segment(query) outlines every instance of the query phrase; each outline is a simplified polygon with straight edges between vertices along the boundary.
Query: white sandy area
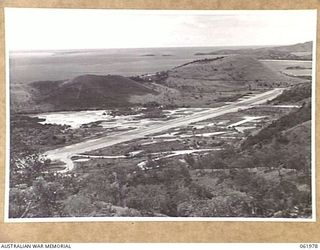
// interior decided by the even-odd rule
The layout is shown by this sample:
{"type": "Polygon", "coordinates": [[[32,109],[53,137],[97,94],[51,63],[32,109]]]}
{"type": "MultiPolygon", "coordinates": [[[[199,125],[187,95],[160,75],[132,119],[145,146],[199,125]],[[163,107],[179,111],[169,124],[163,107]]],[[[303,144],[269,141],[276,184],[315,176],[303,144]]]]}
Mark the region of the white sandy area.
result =
{"type": "MultiPolygon", "coordinates": [[[[197,153],[200,152],[207,152],[211,151],[222,150],[219,148],[212,148],[208,149],[198,149],[184,150],[180,150],[163,152],[153,153],[153,155],[162,155],[164,156],[160,156],[152,160],[156,161],[161,159],[168,158],[180,155],[197,153]]],[[[146,169],[146,167],[147,161],[143,161],[139,163],[138,162],[137,166],[142,169],[146,169]]]]}
{"type": "Polygon", "coordinates": [[[266,116],[245,116],[243,117],[244,119],[238,122],[231,124],[228,126],[229,128],[232,127],[236,127],[240,125],[244,124],[248,122],[252,122],[252,121],[261,119],[265,117],[266,116]]]}
{"type": "Polygon", "coordinates": [[[254,126],[247,126],[249,127],[241,126],[237,126],[236,129],[237,130],[242,133],[246,130],[253,129],[257,128],[254,126]]]}
{"type": "MultiPolygon", "coordinates": [[[[37,117],[45,120],[40,124],[48,124],[67,125],[74,129],[79,128],[81,125],[101,121],[100,125],[104,128],[107,128],[114,129],[112,128],[123,129],[145,127],[160,123],[166,123],[162,120],[151,119],[147,118],[139,118],[142,114],[131,115],[115,116],[108,115],[108,110],[90,110],[86,111],[74,111],[52,112],[37,114],[31,117],[37,117]]],[[[173,110],[163,110],[164,113],[170,117],[184,116],[206,110],[202,108],[180,108],[173,110]]]]}

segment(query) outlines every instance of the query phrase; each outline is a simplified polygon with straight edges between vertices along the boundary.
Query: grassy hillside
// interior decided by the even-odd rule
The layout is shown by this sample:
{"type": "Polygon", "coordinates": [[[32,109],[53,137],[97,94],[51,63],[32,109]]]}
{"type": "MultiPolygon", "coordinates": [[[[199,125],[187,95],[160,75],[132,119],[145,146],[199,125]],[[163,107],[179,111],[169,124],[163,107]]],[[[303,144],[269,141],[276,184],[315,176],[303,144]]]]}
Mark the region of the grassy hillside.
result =
{"type": "Polygon", "coordinates": [[[128,99],[130,95],[141,95],[152,92],[151,90],[132,80],[121,76],[112,76],[84,75],[74,78],[73,80],[65,82],[52,92],[39,100],[41,102],[53,104],[55,107],[63,109],[75,109],[98,108],[107,108],[111,106],[124,106],[128,104],[128,99]]]}
{"type": "Polygon", "coordinates": [[[131,95],[142,95],[151,93],[156,94],[155,91],[139,83],[127,78],[121,76],[111,75],[104,76],[100,75],[83,75],[67,81],[44,81],[31,83],[20,92],[24,93],[27,96],[26,99],[20,99],[16,97],[23,95],[17,93],[17,88],[13,87],[11,90],[11,95],[15,101],[11,103],[13,110],[32,111],[39,109],[43,111],[54,110],[75,110],[101,108],[117,107],[129,105],[129,99],[131,95]],[[30,105],[25,106],[26,102],[30,102],[30,105]]]}
{"type": "Polygon", "coordinates": [[[292,88],[286,90],[279,96],[272,101],[272,103],[277,104],[293,104],[299,102],[309,101],[309,100],[311,97],[311,83],[309,82],[305,82],[307,83],[302,83],[297,85],[292,88]]]}
{"type": "Polygon", "coordinates": [[[262,81],[267,80],[282,81],[289,80],[284,76],[279,73],[274,71],[267,67],[257,60],[251,57],[243,55],[237,55],[233,56],[220,57],[218,60],[206,60],[198,61],[186,65],[181,67],[178,67],[170,71],[169,72],[169,77],[176,78],[187,78],[203,79],[215,81],[235,81],[240,83],[247,81],[262,81]]]}
{"type": "Polygon", "coordinates": [[[287,138],[288,142],[288,147],[293,148],[291,147],[299,148],[299,152],[302,153],[301,151],[301,147],[305,148],[307,152],[305,155],[307,156],[312,153],[311,152],[311,120],[304,122],[297,125],[283,132],[283,135],[287,138]]]}
{"type": "MultiPolygon", "coordinates": [[[[257,144],[261,145],[268,142],[272,141],[273,138],[277,137],[281,137],[282,133],[287,130],[307,121],[311,121],[311,103],[309,102],[303,106],[299,109],[288,114],[273,122],[268,126],[264,128],[257,134],[253,136],[249,136],[243,144],[243,148],[248,148],[257,144]]],[[[283,138],[279,138],[280,140],[283,138]]]]}
{"type": "Polygon", "coordinates": [[[45,111],[53,109],[52,105],[48,103],[39,103],[39,99],[55,90],[58,86],[65,81],[38,81],[40,82],[35,82],[27,84],[19,83],[21,84],[14,83],[10,85],[10,108],[12,113],[21,112],[26,112],[28,113],[45,111]]]}
{"type": "Polygon", "coordinates": [[[132,101],[142,103],[152,100],[162,104],[174,104],[184,106],[206,106],[213,107],[229,101],[234,101],[247,94],[257,91],[262,91],[276,87],[286,87],[300,83],[304,80],[287,76],[276,70],[270,68],[266,65],[255,58],[244,55],[228,55],[198,60],[184,64],[164,72],[159,72],[151,76],[144,77],[134,77],[133,79],[142,83],[156,86],[164,92],[160,91],[161,95],[136,96],[132,101]],[[167,89],[160,88],[158,86],[165,86],[167,89]]]}
{"type": "Polygon", "coordinates": [[[245,55],[231,55],[221,57],[199,60],[185,64],[163,73],[155,75],[153,80],[157,83],[173,89],[179,90],[180,94],[178,100],[178,104],[195,106],[200,105],[207,105],[211,106],[223,101],[220,100],[234,100],[253,91],[259,91],[281,86],[289,86],[301,82],[302,80],[286,76],[271,69],[256,59],[245,55]]]}

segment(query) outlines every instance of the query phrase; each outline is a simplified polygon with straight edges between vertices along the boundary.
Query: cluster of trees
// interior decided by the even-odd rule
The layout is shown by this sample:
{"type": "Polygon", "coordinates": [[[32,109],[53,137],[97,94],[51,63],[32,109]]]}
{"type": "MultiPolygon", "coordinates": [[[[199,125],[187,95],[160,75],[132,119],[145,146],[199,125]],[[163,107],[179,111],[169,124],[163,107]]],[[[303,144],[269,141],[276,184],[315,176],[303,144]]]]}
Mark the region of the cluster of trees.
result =
{"type": "Polygon", "coordinates": [[[69,125],[46,124],[39,124],[42,120],[38,118],[34,117],[34,118],[28,116],[16,114],[15,115],[11,115],[10,122],[11,138],[10,136],[11,146],[11,150],[18,152],[22,152],[26,151],[26,147],[41,152],[45,151],[54,147],[59,146],[65,145],[69,143],[75,143],[80,141],[87,137],[92,136],[92,129],[100,130],[99,126],[90,125],[90,130],[87,129],[86,126],[76,129],[71,129],[69,125]]]}
{"type": "Polygon", "coordinates": [[[41,119],[37,118],[32,118],[27,116],[19,115],[12,115],[10,120],[11,138],[11,150],[23,152],[26,145],[33,149],[38,150],[42,149],[47,146],[51,146],[64,144],[67,140],[72,139],[73,134],[71,132],[69,126],[63,125],[58,125],[40,124],[41,119]]]}
{"type": "Polygon", "coordinates": [[[160,71],[155,74],[151,75],[146,75],[134,76],[130,77],[130,79],[135,81],[144,83],[145,82],[156,82],[158,84],[163,84],[166,80],[168,77],[168,71],[160,71]]]}
{"type": "Polygon", "coordinates": [[[67,196],[78,191],[79,187],[77,186],[78,180],[73,174],[66,175],[50,172],[50,160],[44,158],[39,151],[47,146],[51,147],[55,145],[55,137],[59,137],[67,134],[70,129],[66,126],[54,125],[45,125],[39,124],[39,119],[21,115],[12,115],[11,119],[10,154],[9,212],[9,216],[14,218],[33,217],[47,217],[62,216],[62,209],[61,211],[62,202],[67,196]]]}
{"type": "MultiPolygon", "coordinates": [[[[220,186],[226,191],[226,195],[218,196],[219,204],[226,204],[223,206],[226,210],[216,211],[219,216],[248,216],[271,217],[308,217],[311,213],[311,129],[310,117],[311,108],[310,104],[306,104],[301,109],[292,112],[275,121],[257,134],[246,139],[240,148],[230,146],[221,151],[217,151],[200,158],[195,158],[191,156],[186,156],[185,160],[191,169],[196,169],[200,171],[201,176],[209,176],[218,178],[216,189],[220,186]],[[227,202],[230,190],[238,197],[232,199],[233,203],[229,206],[227,202]],[[237,204],[237,199],[241,200],[237,204]]],[[[215,197],[209,201],[197,203],[200,207],[205,206],[207,214],[215,203],[215,197]]],[[[197,214],[201,213],[201,209],[198,207],[197,214]]]]}
{"type": "MultiPolygon", "coordinates": [[[[226,151],[207,158],[195,159],[190,156],[187,162],[189,167],[182,163],[171,160],[159,162],[160,167],[145,171],[135,167],[121,168],[117,166],[101,166],[95,171],[85,175],[45,173],[48,162],[43,159],[34,157],[27,165],[33,168],[23,167],[13,164],[13,170],[10,185],[10,217],[48,217],[79,216],[202,216],[214,217],[218,216],[271,217],[288,217],[307,216],[311,213],[310,206],[311,198],[308,190],[299,190],[296,184],[305,184],[309,178],[299,172],[289,178],[282,176],[280,171],[277,177],[269,179],[249,169],[260,165],[253,165],[254,157],[247,155],[241,155],[241,159],[237,158],[241,152],[230,161],[232,149],[226,151]],[[202,183],[202,178],[218,179],[216,185],[208,186],[202,183]],[[195,175],[199,169],[205,171],[200,175],[195,175]],[[216,171],[207,172],[208,167],[216,171]]],[[[277,166],[282,160],[278,154],[278,162],[274,159],[275,153],[266,152],[263,158],[259,158],[264,165],[277,166]],[[266,157],[270,162],[264,162],[266,157]]],[[[267,176],[268,170],[265,170],[267,176]]]]}
{"type": "MultiPolygon", "coordinates": [[[[300,153],[286,148],[287,145],[275,140],[266,147],[252,149],[249,151],[233,150],[229,149],[225,152],[222,151],[197,159],[190,156],[186,157],[186,161],[191,168],[199,170],[200,177],[218,178],[215,188],[218,190],[226,190],[223,194],[214,195],[218,197],[205,202],[205,206],[211,206],[217,202],[227,210],[220,210],[217,214],[212,212],[211,216],[248,216],[271,217],[287,217],[310,216],[311,210],[311,175],[310,171],[311,167],[310,160],[307,153],[300,148],[300,153]],[[302,190],[298,189],[302,186],[307,187],[302,190]],[[230,198],[230,204],[227,202],[230,198]]],[[[197,208],[197,214],[202,209],[197,208]]]]}
{"type": "Polygon", "coordinates": [[[156,162],[150,161],[153,166],[150,170],[142,170],[133,166],[132,168],[123,168],[108,166],[101,171],[90,174],[83,185],[82,193],[90,196],[88,203],[102,202],[139,211],[140,216],[206,216],[210,217],[221,216],[266,217],[293,217],[310,216],[311,210],[311,202],[310,163],[305,145],[297,148],[292,148],[288,138],[273,137],[272,142],[260,148],[258,147],[246,149],[229,146],[225,150],[217,151],[211,154],[197,158],[188,154],[185,158],[186,164],[169,159],[156,162]],[[216,180],[216,185],[207,185],[205,179],[216,180]]]}
{"type": "MultiPolygon", "coordinates": [[[[195,60],[191,62],[186,63],[176,67],[174,69],[180,68],[191,64],[198,63],[205,63],[203,64],[210,62],[222,59],[225,57],[223,56],[219,56],[221,57],[211,58],[207,58],[195,60]]],[[[197,53],[194,55],[205,55],[202,53],[197,53]]]]}
{"type": "Polygon", "coordinates": [[[60,217],[64,215],[63,208],[63,200],[67,198],[70,195],[79,191],[79,180],[72,174],[64,175],[52,172],[48,172],[50,161],[43,158],[36,152],[29,152],[29,155],[24,157],[16,155],[11,155],[10,170],[9,213],[9,217],[15,218],[34,217],[60,217]]]}
{"type": "MultiPolygon", "coordinates": [[[[11,134],[12,146],[10,172],[10,195],[9,216],[14,218],[35,217],[94,216],[177,216],[188,217],[193,216],[210,217],[308,217],[311,213],[311,168],[310,139],[298,140],[302,130],[295,127],[311,120],[311,104],[307,103],[301,108],[281,117],[255,135],[247,138],[240,147],[226,144],[224,149],[199,157],[187,155],[182,162],[174,158],[163,159],[156,162],[150,159],[148,163],[154,167],[143,171],[134,164],[123,167],[118,163],[105,165],[101,163],[91,167],[82,174],[81,169],[65,174],[50,172],[49,167],[50,161],[41,157],[36,147],[32,147],[32,136],[44,127],[38,127],[28,121],[15,124],[11,128],[19,130],[11,134]]],[[[308,131],[312,129],[307,124],[304,131],[308,131]]]]}

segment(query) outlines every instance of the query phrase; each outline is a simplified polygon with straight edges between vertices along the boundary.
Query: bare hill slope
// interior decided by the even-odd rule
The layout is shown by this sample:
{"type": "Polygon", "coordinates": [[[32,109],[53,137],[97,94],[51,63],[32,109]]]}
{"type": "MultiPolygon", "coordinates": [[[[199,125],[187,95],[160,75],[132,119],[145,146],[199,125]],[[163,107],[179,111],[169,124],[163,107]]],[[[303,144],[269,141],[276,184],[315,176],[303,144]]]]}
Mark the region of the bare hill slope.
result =
{"type": "Polygon", "coordinates": [[[107,108],[111,106],[123,106],[127,104],[130,95],[141,95],[152,92],[151,90],[132,80],[121,76],[107,75],[109,76],[91,75],[82,75],[59,85],[57,89],[40,100],[46,103],[50,103],[59,108],[83,109],[92,108],[107,108]]]}
{"type": "MultiPolygon", "coordinates": [[[[109,75],[105,76],[99,75],[81,75],[71,80],[65,81],[45,81],[32,83],[23,89],[23,91],[28,98],[21,103],[15,98],[15,102],[12,102],[13,109],[15,108],[24,111],[28,111],[32,108],[39,111],[74,110],[104,108],[128,105],[130,96],[133,95],[142,95],[150,93],[156,94],[156,92],[139,83],[125,77],[114,75],[109,75]],[[30,103],[30,105],[23,107],[25,103],[30,103]]],[[[13,96],[17,96],[17,88],[12,90],[13,96]]]]}
{"type": "Polygon", "coordinates": [[[169,76],[174,77],[185,78],[189,78],[206,79],[220,81],[254,81],[269,80],[282,81],[289,80],[284,76],[279,73],[272,70],[256,59],[248,56],[242,55],[234,55],[232,56],[220,57],[216,60],[212,59],[203,60],[188,64],[184,66],[178,67],[170,71],[169,76]]]}
{"type": "Polygon", "coordinates": [[[291,45],[283,46],[274,47],[274,49],[281,50],[281,51],[296,52],[312,52],[312,42],[310,41],[302,43],[300,43],[291,45]]]}
{"type": "MultiPolygon", "coordinates": [[[[275,87],[286,87],[301,82],[302,80],[284,75],[278,71],[273,70],[257,59],[246,55],[229,55],[206,59],[198,60],[181,65],[168,71],[155,74],[151,80],[162,86],[178,91],[178,96],[175,92],[176,98],[167,95],[167,100],[161,99],[160,102],[189,106],[214,106],[218,102],[227,102],[234,101],[246,94],[255,91],[264,91],[267,89],[275,87]]],[[[135,97],[134,101],[143,103],[144,97],[135,97]]],[[[152,96],[147,99],[150,101],[152,96]]]]}
{"type": "MultiPolygon", "coordinates": [[[[163,84],[170,87],[178,89],[184,92],[195,93],[215,93],[221,95],[227,92],[241,91],[246,90],[246,91],[254,89],[287,86],[293,83],[301,82],[301,80],[292,78],[273,70],[255,58],[243,55],[231,55],[209,59],[200,60],[177,67],[169,71],[166,79],[163,84]]],[[[241,95],[241,92],[236,93],[241,95]]]]}

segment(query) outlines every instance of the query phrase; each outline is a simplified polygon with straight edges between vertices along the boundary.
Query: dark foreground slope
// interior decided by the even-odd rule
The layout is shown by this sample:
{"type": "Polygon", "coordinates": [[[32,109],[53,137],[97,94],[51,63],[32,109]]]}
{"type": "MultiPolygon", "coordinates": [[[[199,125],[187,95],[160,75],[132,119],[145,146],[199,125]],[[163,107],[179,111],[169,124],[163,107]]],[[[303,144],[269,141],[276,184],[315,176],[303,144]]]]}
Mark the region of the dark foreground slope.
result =
{"type": "Polygon", "coordinates": [[[203,179],[218,179],[214,188],[218,194],[212,199],[188,202],[185,206],[188,210],[188,216],[192,216],[212,214],[219,214],[223,216],[268,217],[306,218],[311,216],[312,207],[311,196],[311,143],[312,139],[311,130],[311,103],[306,103],[302,108],[293,111],[268,125],[259,132],[245,139],[241,147],[231,145],[223,150],[214,152],[194,161],[193,166],[203,169],[203,179]],[[205,171],[207,169],[215,169],[211,172],[205,171]]]}
{"type": "MultiPolygon", "coordinates": [[[[18,171],[12,175],[12,187],[10,191],[10,217],[75,217],[148,216],[197,217],[210,217],[309,218],[312,210],[311,201],[311,146],[311,135],[310,106],[307,102],[301,109],[296,109],[265,127],[272,131],[266,139],[260,138],[261,144],[257,143],[251,144],[246,147],[238,147],[234,144],[200,157],[192,155],[185,156],[184,160],[175,158],[168,158],[160,160],[150,160],[149,165],[155,167],[148,170],[142,169],[135,164],[142,159],[129,158],[122,162],[118,160],[112,163],[100,161],[87,164],[75,170],[74,174],[67,175],[63,174],[54,175],[49,173],[43,174],[39,171],[33,171],[31,178],[27,170],[16,167],[18,171]]],[[[35,162],[33,168],[46,169],[46,164],[39,164],[35,162]]],[[[262,137],[259,132],[256,137],[262,137]]]]}

